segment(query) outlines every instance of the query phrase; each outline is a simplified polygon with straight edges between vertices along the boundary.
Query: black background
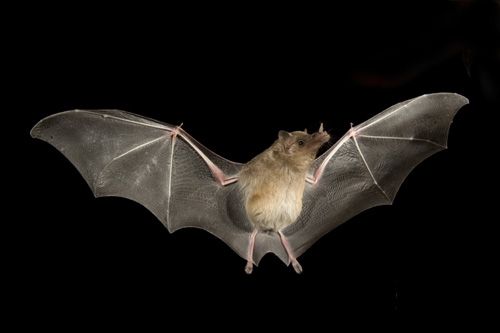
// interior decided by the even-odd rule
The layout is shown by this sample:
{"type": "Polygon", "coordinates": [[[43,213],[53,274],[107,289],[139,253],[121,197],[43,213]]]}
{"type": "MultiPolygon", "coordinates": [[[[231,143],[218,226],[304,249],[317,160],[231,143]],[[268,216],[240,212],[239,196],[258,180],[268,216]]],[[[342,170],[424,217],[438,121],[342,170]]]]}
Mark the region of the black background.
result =
{"type": "Polygon", "coordinates": [[[369,5],[358,4],[324,7],[283,5],[279,7],[223,6],[142,8],[89,6],[18,9],[22,20],[11,28],[29,27],[13,40],[13,60],[7,64],[15,75],[10,83],[16,114],[22,116],[21,153],[30,172],[16,179],[14,201],[26,204],[16,210],[15,225],[20,228],[6,252],[15,281],[10,289],[15,295],[12,308],[30,311],[32,320],[38,323],[86,325],[104,319],[111,325],[132,321],[147,313],[150,319],[180,321],[180,314],[195,313],[184,325],[211,323],[219,325],[233,318],[243,327],[265,320],[292,322],[313,320],[319,324],[334,319],[339,310],[404,311],[424,316],[435,313],[492,309],[489,301],[497,291],[492,274],[496,263],[495,204],[496,171],[493,118],[499,112],[498,53],[498,7],[492,2],[435,2],[429,4],[369,5]],[[357,124],[397,102],[432,92],[458,92],[471,100],[456,116],[449,135],[449,149],[426,160],[406,179],[393,205],[367,210],[322,238],[299,259],[305,271],[300,276],[272,255],[265,256],[251,276],[244,275],[245,262],[214,236],[197,229],[184,229],[170,235],[158,220],[141,205],[119,198],[95,198],[75,168],[49,144],[29,138],[29,129],[45,116],[70,109],[117,108],[176,125],[184,122],[183,128],[208,148],[232,161],[246,162],[273,143],[279,130],[316,130],[322,121],[335,140],[348,131],[350,122],[357,124]]]}

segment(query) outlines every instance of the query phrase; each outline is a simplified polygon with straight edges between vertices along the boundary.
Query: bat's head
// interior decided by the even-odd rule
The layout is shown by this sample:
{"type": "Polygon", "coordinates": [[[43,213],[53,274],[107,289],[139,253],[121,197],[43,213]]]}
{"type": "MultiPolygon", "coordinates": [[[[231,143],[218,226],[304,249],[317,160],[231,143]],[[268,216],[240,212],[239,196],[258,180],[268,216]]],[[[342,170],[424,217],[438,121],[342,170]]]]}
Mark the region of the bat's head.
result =
{"type": "Polygon", "coordinates": [[[322,146],[331,139],[329,134],[323,130],[323,125],[322,123],[318,131],[312,134],[308,134],[307,130],[303,131],[297,131],[293,132],[281,131],[279,133],[279,138],[276,144],[280,145],[281,151],[287,156],[293,157],[296,160],[304,159],[312,162],[321,146],[322,146]]]}

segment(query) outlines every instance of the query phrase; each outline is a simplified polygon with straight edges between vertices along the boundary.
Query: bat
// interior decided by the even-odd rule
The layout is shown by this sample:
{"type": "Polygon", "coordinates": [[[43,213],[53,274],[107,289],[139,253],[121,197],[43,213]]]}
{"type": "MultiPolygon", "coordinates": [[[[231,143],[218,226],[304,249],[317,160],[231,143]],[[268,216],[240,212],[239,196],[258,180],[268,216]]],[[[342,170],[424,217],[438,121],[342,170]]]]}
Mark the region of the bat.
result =
{"type": "Polygon", "coordinates": [[[47,141],[66,156],[82,175],[96,197],[115,196],[131,199],[146,207],[160,220],[171,233],[181,228],[191,227],[205,230],[219,238],[246,261],[245,272],[249,275],[265,254],[273,253],[298,273],[303,270],[297,259],[322,236],[364,210],[375,206],[392,204],[400,185],[412,169],[429,156],[446,148],[449,128],[457,111],[469,101],[464,96],[451,93],[435,93],[421,96],[396,104],[357,126],[353,126],[333,145],[317,158],[318,150],[331,139],[322,124],[317,132],[310,134],[305,131],[280,131],[276,140],[269,148],[245,164],[232,162],[216,154],[199,143],[182,128],[120,110],[75,110],[58,113],[42,119],[31,131],[31,137],[47,141]]]}

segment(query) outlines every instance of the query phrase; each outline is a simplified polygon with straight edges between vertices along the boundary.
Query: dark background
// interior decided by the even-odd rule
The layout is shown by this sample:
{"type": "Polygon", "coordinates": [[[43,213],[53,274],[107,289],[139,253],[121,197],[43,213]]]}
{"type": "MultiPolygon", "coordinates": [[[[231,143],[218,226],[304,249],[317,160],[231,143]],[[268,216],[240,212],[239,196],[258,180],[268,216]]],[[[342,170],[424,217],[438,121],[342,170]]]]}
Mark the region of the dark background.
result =
{"type": "Polygon", "coordinates": [[[494,160],[496,127],[492,120],[499,112],[499,5],[494,2],[434,2],[430,4],[368,5],[356,4],[326,7],[283,5],[277,8],[252,6],[128,8],[85,5],[70,7],[18,9],[23,22],[12,27],[27,26],[20,37],[14,38],[14,59],[8,65],[15,75],[10,82],[17,115],[22,115],[22,155],[30,169],[24,189],[13,197],[29,203],[17,210],[16,226],[21,227],[6,255],[13,262],[15,309],[34,311],[34,321],[42,323],[91,323],[104,317],[109,325],[131,321],[143,313],[160,320],[178,320],[181,313],[197,313],[185,325],[213,322],[218,325],[234,317],[243,328],[255,320],[302,321],[312,314],[315,322],[331,321],[339,310],[398,310],[421,314],[492,309],[490,300],[497,291],[492,274],[497,263],[494,205],[497,198],[494,160]],[[118,108],[176,125],[184,122],[183,128],[208,148],[233,161],[246,162],[272,144],[279,130],[316,130],[322,121],[335,140],[348,131],[350,122],[357,124],[397,102],[432,92],[458,92],[471,100],[456,116],[449,135],[449,149],[426,160],[405,180],[393,205],[367,210],[322,238],[299,259],[305,271],[301,276],[269,254],[251,276],[244,275],[245,262],[216,237],[197,229],[183,229],[171,235],[155,217],[139,204],[119,198],[95,199],[78,171],[50,145],[29,138],[29,129],[45,116],[70,109],[118,108]]]}

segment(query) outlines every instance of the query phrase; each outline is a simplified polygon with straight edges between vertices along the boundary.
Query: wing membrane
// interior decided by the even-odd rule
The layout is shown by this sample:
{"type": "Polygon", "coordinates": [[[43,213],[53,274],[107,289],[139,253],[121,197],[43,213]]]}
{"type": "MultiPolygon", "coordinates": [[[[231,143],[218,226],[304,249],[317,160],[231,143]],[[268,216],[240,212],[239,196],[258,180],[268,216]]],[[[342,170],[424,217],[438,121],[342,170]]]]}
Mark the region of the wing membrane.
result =
{"type": "Polygon", "coordinates": [[[365,122],[353,128],[333,146],[313,163],[310,172],[311,183],[306,183],[302,212],[297,222],[284,230],[294,255],[299,256],[323,235],[359,213],[374,206],[391,204],[406,176],[423,160],[435,153],[446,148],[449,128],[456,112],[468,102],[466,98],[457,94],[440,93],[425,95],[394,105],[365,122]]]}
{"type": "Polygon", "coordinates": [[[172,232],[185,227],[195,227],[203,229],[220,238],[241,256],[246,256],[251,228],[244,211],[241,195],[235,188],[233,183],[242,165],[227,160],[215,154],[203,146],[178,127],[158,122],[126,112],[117,110],[75,110],[57,114],[43,119],[31,131],[32,136],[48,142],[64,154],[80,172],[87,182],[96,197],[105,196],[117,196],[134,200],[147,208],[172,232]]]}

